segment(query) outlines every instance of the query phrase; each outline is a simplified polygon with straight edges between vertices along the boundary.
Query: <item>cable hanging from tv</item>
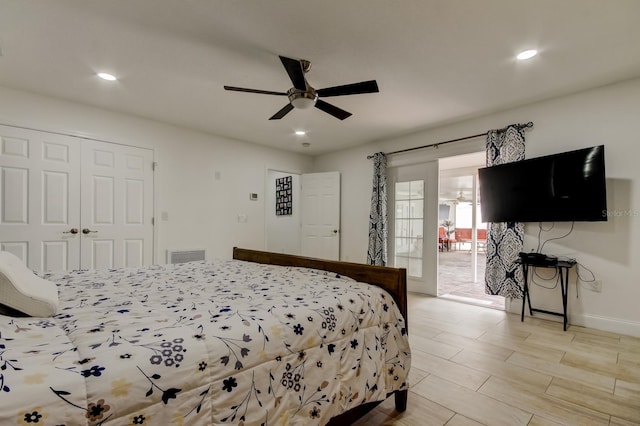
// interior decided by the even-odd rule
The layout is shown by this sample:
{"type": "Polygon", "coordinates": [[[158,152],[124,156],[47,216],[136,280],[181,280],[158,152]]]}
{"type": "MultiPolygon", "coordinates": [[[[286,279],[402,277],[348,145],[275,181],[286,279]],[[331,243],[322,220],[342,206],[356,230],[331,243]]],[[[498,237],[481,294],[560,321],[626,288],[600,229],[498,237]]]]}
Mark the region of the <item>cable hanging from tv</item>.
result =
{"type": "MultiPolygon", "coordinates": [[[[503,131],[510,127],[515,127],[519,130],[528,128],[532,128],[534,124],[533,122],[528,122],[526,123],[521,123],[513,124],[504,127],[500,129],[493,129],[486,132],[454,139],[430,144],[416,147],[399,150],[390,152],[384,153],[385,156],[401,153],[422,149],[430,148],[432,147],[437,148],[440,146],[447,144],[486,136],[490,131],[503,131]]],[[[369,155],[366,159],[371,159],[375,156],[369,155]]]]}

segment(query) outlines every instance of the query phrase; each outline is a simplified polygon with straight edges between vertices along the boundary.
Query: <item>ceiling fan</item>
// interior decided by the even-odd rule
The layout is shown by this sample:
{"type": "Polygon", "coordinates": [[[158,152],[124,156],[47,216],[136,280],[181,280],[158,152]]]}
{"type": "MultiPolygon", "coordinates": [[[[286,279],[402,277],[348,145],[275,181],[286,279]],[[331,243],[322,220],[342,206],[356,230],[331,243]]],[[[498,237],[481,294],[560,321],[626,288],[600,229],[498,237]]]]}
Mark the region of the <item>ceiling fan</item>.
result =
{"type": "Polygon", "coordinates": [[[443,199],[443,201],[450,201],[453,205],[457,205],[460,203],[467,203],[472,201],[471,199],[466,197],[463,190],[458,191],[458,195],[454,198],[443,199]]]}
{"type": "Polygon", "coordinates": [[[459,202],[468,202],[472,200],[467,199],[462,190],[460,190],[458,196],[456,197],[456,201],[459,202]]]}
{"type": "Polygon", "coordinates": [[[348,118],[352,114],[331,104],[326,102],[318,98],[380,92],[375,80],[366,81],[350,84],[320,89],[313,88],[307,81],[304,74],[308,72],[311,67],[311,63],[306,60],[300,60],[279,56],[282,63],[294,86],[286,92],[280,92],[260,90],[229,86],[224,86],[224,90],[283,96],[287,96],[290,102],[268,119],[273,120],[281,119],[288,113],[295,108],[306,109],[313,106],[341,120],[348,118]]]}

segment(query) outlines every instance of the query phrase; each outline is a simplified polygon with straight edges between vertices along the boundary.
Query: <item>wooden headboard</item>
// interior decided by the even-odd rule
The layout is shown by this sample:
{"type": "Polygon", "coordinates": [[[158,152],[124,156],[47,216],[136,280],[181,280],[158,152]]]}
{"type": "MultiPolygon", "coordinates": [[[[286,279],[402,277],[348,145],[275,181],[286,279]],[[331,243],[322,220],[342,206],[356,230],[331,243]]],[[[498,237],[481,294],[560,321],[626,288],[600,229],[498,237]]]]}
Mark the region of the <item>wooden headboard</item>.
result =
{"type": "Polygon", "coordinates": [[[253,250],[234,247],[233,254],[234,259],[259,263],[312,268],[334,272],[351,278],[357,281],[368,283],[383,288],[391,294],[405,319],[405,327],[408,323],[407,308],[406,269],[377,266],[347,262],[326,260],[293,255],[284,254],[253,250]]]}

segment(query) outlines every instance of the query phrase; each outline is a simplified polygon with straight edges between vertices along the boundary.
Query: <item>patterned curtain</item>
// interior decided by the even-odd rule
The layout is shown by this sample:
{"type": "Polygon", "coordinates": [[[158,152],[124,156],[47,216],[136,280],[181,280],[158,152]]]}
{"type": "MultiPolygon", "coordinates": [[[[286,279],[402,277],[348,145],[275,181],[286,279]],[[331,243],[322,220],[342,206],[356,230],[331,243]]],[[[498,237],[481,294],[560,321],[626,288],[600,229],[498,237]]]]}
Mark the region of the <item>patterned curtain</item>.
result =
{"type": "MultiPolygon", "coordinates": [[[[489,223],[487,230],[487,249],[485,279],[485,293],[513,298],[523,298],[523,279],[522,268],[515,262],[523,248],[524,234],[524,223],[506,222],[504,223],[489,223]]],[[[492,130],[487,133],[487,167],[521,160],[525,158],[525,140],[523,127],[518,125],[510,125],[504,129],[492,130]]]]}
{"type": "Polygon", "coordinates": [[[369,226],[369,240],[367,256],[367,263],[373,265],[386,266],[387,260],[387,194],[386,175],[387,163],[386,156],[380,152],[373,155],[374,165],[373,186],[372,190],[371,203],[369,226]]]}

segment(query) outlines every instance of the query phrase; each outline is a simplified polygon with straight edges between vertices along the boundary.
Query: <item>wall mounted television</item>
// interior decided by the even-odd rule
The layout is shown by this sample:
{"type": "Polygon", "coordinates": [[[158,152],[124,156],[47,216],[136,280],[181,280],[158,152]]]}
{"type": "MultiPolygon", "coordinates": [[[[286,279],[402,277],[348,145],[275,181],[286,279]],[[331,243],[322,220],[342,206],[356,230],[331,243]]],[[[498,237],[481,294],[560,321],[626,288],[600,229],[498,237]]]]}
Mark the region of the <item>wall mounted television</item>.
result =
{"type": "Polygon", "coordinates": [[[607,217],[604,145],[587,148],[478,169],[482,219],[487,222],[545,222],[568,221],[606,221],[607,217]]]}

